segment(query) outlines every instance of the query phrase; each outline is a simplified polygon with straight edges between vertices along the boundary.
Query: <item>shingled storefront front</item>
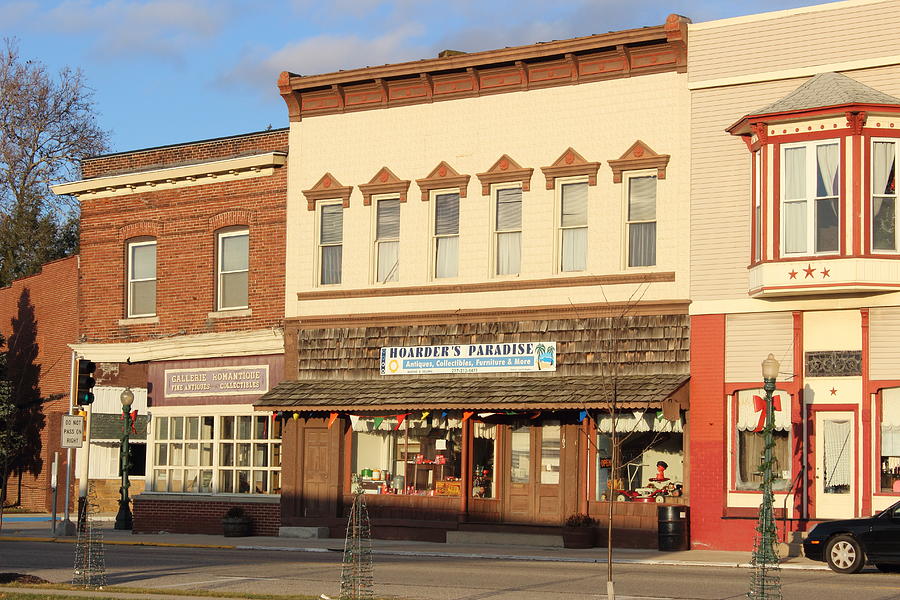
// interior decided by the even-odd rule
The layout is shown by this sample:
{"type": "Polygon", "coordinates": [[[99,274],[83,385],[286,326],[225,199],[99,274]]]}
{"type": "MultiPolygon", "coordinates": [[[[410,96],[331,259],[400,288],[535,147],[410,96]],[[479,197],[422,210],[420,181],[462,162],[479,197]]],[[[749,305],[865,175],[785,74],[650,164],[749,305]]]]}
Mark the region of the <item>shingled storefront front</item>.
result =
{"type": "Polygon", "coordinates": [[[333,535],[341,534],[355,481],[364,488],[375,537],[446,541],[447,532],[496,528],[502,522],[526,531],[533,527],[559,527],[568,515],[587,511],[602,521],[607,510],[600,501],[611,488],[616,498],[640,501],[616,502],[617,527],[631,531],[621,544],[655,544],[655,498],[648,496],[647,480],[657,475],[657,461],[666,463],[670,485],[664,501],[684,503],[683,474],[687,472],[683,450],[687,442],[688,327],[684,313],[607,318],[369,326],[324,329],[293,319],[286,324],[286,376],[295,380],[284,381],[256,402],[257,410],[272,411],[284,420],[281,510],[282,527],[329,526],[333,535]],[[622,449],[623,466],[614,485],[609,484],[609,411],[614,398],[618,417],[617,431],[631,434],[622,449]]]}

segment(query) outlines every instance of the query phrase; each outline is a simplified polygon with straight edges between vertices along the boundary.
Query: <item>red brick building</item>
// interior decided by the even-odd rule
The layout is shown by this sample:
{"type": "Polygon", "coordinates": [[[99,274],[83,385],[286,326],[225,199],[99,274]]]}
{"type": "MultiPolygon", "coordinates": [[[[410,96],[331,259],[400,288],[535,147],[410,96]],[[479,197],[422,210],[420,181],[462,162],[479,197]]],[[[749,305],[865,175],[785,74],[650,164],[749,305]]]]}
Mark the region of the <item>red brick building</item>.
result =
{"type": "Polygon", "coordinates": [[[71,346],[79,356],[98,363],[96,400],[92,408],[90,478],[101,483],[101,509],[114,510],[117,494],[119,439],[122,429],[120,395],[127,386],[134,392],[137,415],[132,494],[146,488],[134,501],[135,531],[180,530],[171,513],[184,514],[183,502],[191,502],[191,519],[183,523],[183,531],[204,531],[217,524],[228,506],[237,502],[253,505],[258,532],[272,532],[276,526],[280,485],[280,436],[266,416],[254,417],[251,402],[281,378],[284,273],[287,130],[276,130],[108,155],[83,161],[83,180],[54,187],[55,193],[77,195],[82,207],[79,342],[71,346]],[[272,513],[276,520],[267,520],[260,511],[272,513]],[[212,504],[200,511],[198,501],[212,504]]]}
{"type": "MultiPolygon", "coordinates": [[[[38,274],[14,281],[10,286],[0,289],[0,332],[4,339],[10,377],[17,404],[29,407],[23,416],[22,427],[27,445],[24,459],[10,478],[7,502],[37,511],[51,511],[51,474],[54,452],[60,450],[60,433],[61,415],[67,413],[71,364],[68,344],[77,340],[77,314],[78,256],[47,263],[38,274]]],[[[65,472],[65,451],[60,453],[59,471],[61,483],[65,472]]],[[[62,490],[58,506],[62,511],[62,490]]]]}

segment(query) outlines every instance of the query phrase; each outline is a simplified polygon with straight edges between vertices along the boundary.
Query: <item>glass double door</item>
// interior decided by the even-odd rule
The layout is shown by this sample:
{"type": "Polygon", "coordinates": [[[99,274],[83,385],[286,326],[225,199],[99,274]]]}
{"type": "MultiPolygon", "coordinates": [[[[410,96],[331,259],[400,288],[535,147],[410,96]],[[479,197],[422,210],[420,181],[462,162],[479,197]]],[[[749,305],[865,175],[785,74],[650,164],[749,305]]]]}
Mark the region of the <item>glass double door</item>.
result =
{"type": "Polygon", "coordinates": [[[559,421],[546,420],[542,423],[527,422],[510,424],[505,453],[510,466],[506,483],[507,495],[504,505],[504,521],[522,523],[559,524],[561,520],[563,471],[562,466],[562,428],[559,421]]]}

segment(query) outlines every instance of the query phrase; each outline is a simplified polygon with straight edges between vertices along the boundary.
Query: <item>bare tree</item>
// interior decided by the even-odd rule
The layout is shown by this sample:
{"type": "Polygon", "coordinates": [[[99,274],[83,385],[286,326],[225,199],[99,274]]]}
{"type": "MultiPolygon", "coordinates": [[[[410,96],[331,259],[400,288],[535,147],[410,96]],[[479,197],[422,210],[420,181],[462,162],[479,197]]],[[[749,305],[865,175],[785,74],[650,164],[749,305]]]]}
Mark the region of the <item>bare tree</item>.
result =
{"type": "Polygon", "coordinates": [[[93,91],[87,86],[83,72],[65,67],[54,77],[43,63],[22,59],[15,40],[4,39],[0,52],[0,285],[5,285],[15,278],[33,274],[45,262],[64,256],[77,248],[77,205],[74,199],[52,195],[49,185],[78,177],[78,161],[82,158],[100,153],[107,149],[107,133],[98,126],[94,110],[93,91]]]}

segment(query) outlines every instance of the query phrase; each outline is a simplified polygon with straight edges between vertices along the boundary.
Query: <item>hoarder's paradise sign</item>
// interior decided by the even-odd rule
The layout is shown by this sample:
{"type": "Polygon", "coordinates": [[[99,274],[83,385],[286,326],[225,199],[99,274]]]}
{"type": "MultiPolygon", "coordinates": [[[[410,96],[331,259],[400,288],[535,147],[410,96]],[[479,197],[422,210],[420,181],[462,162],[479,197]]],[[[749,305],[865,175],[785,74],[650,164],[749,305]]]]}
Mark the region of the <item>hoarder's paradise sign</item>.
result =
{"type": "Polygon", "coordinates": [[[472,344],[429,346],[395,347],[385,347],[381,349],[380,371],[382,375],[434,374],[445,373],[478,373],[552,371],[556,371],[556,342],[524,342],[516,343],[472,344]]]}

